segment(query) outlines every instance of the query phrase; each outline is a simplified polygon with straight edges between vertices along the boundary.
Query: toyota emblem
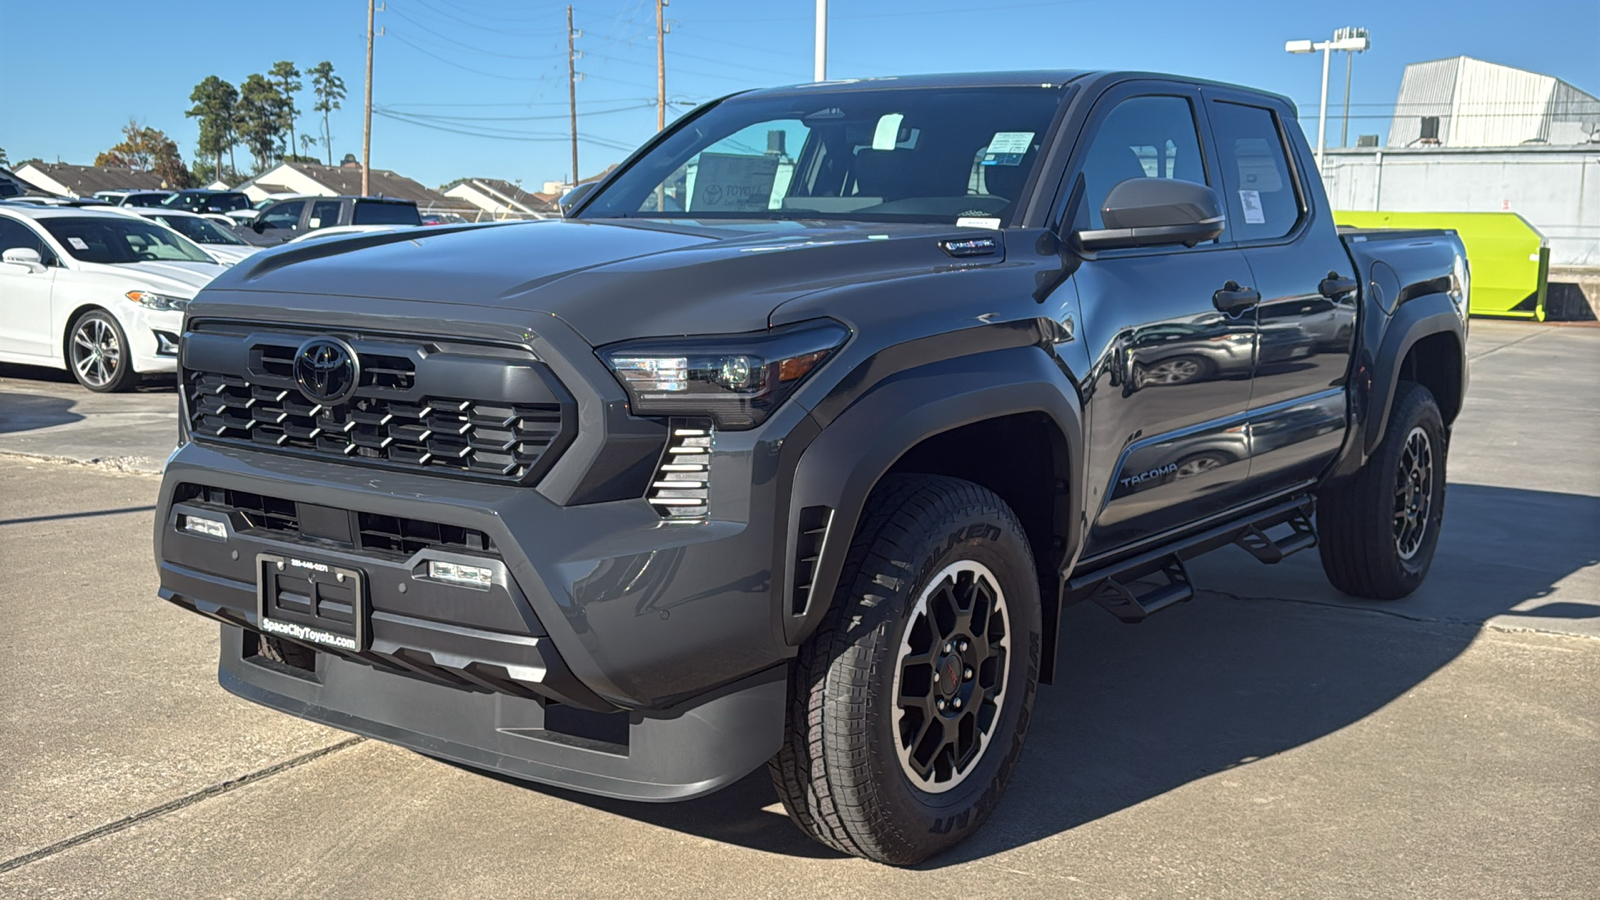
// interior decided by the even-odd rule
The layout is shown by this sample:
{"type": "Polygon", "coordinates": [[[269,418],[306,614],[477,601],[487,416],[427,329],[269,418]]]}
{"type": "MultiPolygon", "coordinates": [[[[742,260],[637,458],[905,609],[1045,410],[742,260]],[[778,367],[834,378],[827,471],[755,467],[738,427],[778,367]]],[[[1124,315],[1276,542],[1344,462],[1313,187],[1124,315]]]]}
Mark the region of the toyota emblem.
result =
{"type": "Polygon", "coordinates": [[[301,393],[308,399],[318,404],[331,405],[347,400],[359,383],[359,363],[354,351],[344,341],[325,337],[308,340],[298,348],[294,361],[294,377],[301,393]]]}

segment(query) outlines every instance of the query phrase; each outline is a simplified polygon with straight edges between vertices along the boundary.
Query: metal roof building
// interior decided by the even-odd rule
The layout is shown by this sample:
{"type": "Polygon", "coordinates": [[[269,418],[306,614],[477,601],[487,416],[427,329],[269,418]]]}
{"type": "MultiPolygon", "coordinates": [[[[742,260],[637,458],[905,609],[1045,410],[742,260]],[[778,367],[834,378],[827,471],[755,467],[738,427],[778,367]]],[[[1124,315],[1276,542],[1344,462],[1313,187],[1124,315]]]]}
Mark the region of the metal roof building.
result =
{"type": "Polygon", "coordinates": [[[1386,144],[1392,148],[1431,147],[1510,147],[1524,144],[1573,145],[1600,143],[1600,99],[1557,78],[1464,56],[1411,64],[1405,70],[1386,144]]]}

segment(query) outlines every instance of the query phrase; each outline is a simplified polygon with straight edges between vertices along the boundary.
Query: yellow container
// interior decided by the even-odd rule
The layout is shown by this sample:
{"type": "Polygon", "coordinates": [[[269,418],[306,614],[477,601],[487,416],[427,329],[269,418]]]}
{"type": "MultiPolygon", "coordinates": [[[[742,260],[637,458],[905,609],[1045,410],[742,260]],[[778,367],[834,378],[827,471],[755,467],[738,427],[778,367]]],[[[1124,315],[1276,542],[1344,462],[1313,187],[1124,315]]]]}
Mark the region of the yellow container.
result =
{"type": "Polygon", "coordinates": [[[1466,248],[1471,274],[1469,314],[1544,320],[1550,254],[1546,240],[1532,225],[1515,212],[1389,212],[1335,211],[1337,225],[1365,228],[1434,228],[1455,230],[1466,248]]]}

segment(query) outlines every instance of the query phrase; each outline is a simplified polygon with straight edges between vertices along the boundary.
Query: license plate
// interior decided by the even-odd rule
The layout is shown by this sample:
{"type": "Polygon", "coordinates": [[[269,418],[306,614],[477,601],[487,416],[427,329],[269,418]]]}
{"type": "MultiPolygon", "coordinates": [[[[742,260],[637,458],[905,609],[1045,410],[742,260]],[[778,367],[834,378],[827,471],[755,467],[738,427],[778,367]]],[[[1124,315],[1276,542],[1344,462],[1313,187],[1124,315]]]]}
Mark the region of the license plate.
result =
{"type": "Polygon", "coordinates": [[[257,556],[258,588],[258,624],[262,632],[348,651],[361,651],[367,647],[368,602],[363,572],[330,563],[291,555],[261,554],[257,556]]]}

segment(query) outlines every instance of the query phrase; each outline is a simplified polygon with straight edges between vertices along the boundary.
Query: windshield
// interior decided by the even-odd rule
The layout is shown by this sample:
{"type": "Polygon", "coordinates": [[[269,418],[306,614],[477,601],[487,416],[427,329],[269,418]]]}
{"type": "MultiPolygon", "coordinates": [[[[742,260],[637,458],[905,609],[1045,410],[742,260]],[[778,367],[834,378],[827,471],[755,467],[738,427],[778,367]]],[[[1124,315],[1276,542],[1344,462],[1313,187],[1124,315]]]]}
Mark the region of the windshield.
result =
{"type": "Polygon", "coordinates": [[[246,194],[234,192],[209,193],[205,192],[180,192],[164,200],[161,205],[186,211],[223,213],[250,208],[250,202],[246,194]]]}
{"type": "Polygon", "coordinates": [[[126,195],[121,205],[147,208],[160,206],[169,195],[164,193],[142,193],[126,195]]]}
{"type": "Polygon", "coordinates": [[[210,220],[196,216],[173,215],[172,214],[153,216],[156,220],[178,232],[196,243],[206,244],[245,245],[244,241],[210,220]]]}
{"type": "Polygon", "coordinates": [[[625,171],[585,206],[579,217],[795,218],[954,223],[959,219],[1005,219],[1014,207],[1062,98],[1062,86],[810,91],[790,95],[737,97],[721,103],[676,132],[625,171]]]}
{"type": "Polygon", "coordinates": [[[364,225],[420,225],[421,221],[416,206],[410,204],[356,200],[351,224],[364,225]]]}
{"type": "Polygon", "coordinates": [[[214,263],[213,259],[192,242],[155,223],[129,217],[100,216],[96,217],[56,217],[42,218],[38,221],[75,259],[95,263],[120,264],[162,260],[214,263]]]}

